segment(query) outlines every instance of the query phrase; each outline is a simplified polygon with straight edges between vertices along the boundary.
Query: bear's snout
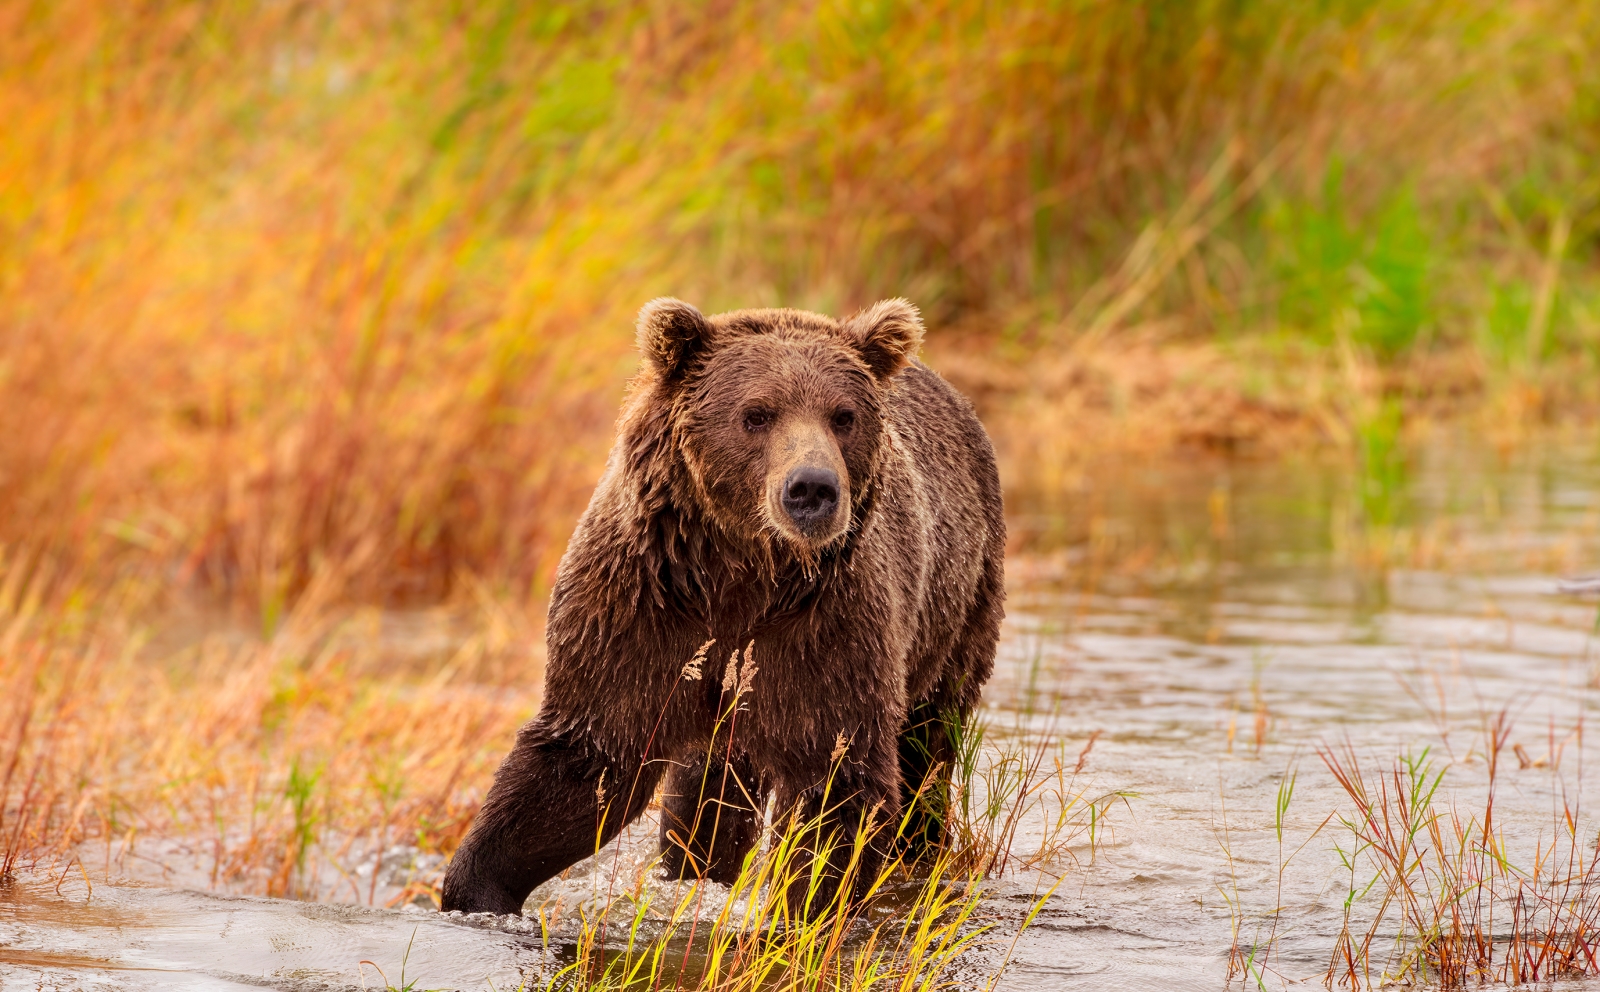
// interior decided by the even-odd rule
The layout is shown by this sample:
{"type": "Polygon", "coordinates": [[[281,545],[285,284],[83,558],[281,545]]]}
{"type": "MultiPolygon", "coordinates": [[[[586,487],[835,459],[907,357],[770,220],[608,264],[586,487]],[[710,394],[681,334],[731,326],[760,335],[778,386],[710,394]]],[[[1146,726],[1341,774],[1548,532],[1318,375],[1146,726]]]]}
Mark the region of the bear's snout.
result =
{"type": "Polygon", "coordinates": [[[840,488],[838,474],[825,466],[800,466],[791,471],[785,480],[782,495],[783,508],[793,522],[806,534],[813,534],[831,522],[838,508],[840,488]]]}

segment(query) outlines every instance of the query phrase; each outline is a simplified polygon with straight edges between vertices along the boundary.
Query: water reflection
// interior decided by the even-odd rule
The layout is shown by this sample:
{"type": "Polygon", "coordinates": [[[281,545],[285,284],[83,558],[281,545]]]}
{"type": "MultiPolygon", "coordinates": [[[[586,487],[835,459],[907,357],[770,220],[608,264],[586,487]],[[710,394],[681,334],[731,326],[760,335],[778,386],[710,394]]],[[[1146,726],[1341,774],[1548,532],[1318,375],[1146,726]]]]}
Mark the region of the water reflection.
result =
{"type": "MultiPolygon", "coordinates": [[[[1111,988],[1105,975],[1079,979],[1058,965],[1061,952],[1110,965],[1116,987],[1218,987],[1236,921],[1250,934],[1279,904],[1273,805],[1285,775],[1300,771],[1285,834],[1297,846],[1346,802],[1313,752],[1317,744],[1346,742],[1381,761],[1431,746],[1463,804],[1481,795],[1485,723],[1506,708],[1531,766],[1567,739],[1561,766],[1518,768],[1499,796],[1501,825],[1522,842],[1551,834],[1551,800],[1581,792],[1586,743],[1575,732],[1595,703],[1595,604],[1557,594],[1557,576],[1600,564],[1600,473],[1592,444],[1552,445],[1509,458],[1463,443],[1440,442],[1412,454],[1404,488],[1375,516],[1363,478],[1332,463],[1122,465],[1101,467],[1072,491],[1014,500],[1028,551],[1014,571],[1007,663],[986,697],[999,718],[1049,707],[1068,737],[1103,731],[1090,768],[1100,779],[1140,794],[1133,823],[1124,823],[1039,932],[1025,934],[1009,980],[1015,988],[1111,988]]],[[[1276,969],[1288,979],[1320,978],[1340,927],[1343,896],[1334,833],[1318,834],[1284,873],[1276,969]]]]}

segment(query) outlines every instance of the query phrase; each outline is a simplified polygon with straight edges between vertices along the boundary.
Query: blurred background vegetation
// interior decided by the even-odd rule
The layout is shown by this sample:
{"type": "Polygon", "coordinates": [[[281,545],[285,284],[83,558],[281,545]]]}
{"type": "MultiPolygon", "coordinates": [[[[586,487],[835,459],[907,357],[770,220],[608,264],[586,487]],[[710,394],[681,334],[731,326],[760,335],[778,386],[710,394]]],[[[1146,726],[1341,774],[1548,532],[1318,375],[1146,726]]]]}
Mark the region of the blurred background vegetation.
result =
{"type": "Polygon", "coordinates": [[[1600,67],[1600,6],[1541,0],[1251,0],[605,3],[16,2],[0,5],[0,506],[0,542],[17,582],[168,570],[177,585],[213,590],[270,618],[318,583],[330,597],[373,602],[438,601],[478,583],[537,600],[598,474],[624,384],[635,367],[631,315],[651,296],[675,294],[708,310],[783,304],[841,314],[885,296],[911,297],[929,321],[928,360],[974,397],[996,436],[1009,486],[1052,486],[1064,465],[1095,451],[1198,447],[1249,454],[1322,443],[1392,473],[1398,437],[1416,424],[1453,420],[1511,434],[1548,421],[1592,420],[1600,406],[1600,67]]]}

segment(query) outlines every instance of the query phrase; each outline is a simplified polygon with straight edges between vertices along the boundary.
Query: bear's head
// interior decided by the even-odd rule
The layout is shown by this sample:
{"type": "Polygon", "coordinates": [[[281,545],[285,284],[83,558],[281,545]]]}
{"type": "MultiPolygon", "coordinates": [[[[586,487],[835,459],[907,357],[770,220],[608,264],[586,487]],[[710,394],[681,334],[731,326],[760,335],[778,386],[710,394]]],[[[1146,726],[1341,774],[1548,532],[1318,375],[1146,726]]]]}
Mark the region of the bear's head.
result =
{"type": "Polygon", "coordinates": [[[894,378],[915,356],[924,331],[916,308],[902,298],[880,302],[842,321],[797,309],[745,310],[707,317],[685,302],[663,297],[644,306],[638,318],[638,336],[646,367],[637,386],[661,415],[658,427],[671,435],[664,452],[678,463],[699,508],[732,537],[765,545],[786,547],[800,559],[811,560],[846,535],[871,486],[883,436],[888,394],[894,378]]]}

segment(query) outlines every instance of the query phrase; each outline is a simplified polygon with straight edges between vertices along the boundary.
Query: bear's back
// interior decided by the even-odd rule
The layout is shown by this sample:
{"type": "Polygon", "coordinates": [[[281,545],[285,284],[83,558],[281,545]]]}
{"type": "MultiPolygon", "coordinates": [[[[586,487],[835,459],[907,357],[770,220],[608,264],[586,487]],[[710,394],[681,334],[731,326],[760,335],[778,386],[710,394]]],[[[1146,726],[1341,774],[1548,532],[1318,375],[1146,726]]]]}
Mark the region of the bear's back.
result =
{"type": "MultiPolygon", "coordinates": [[[[883,522],[891,533],[894,555],[919,558],[923,566],[917,636],[907,659],[907,691],[910,699],[923,698],[941,677],[953,644],[975,620],[970,614],[976,603],[987,609],[1003,597],[1003,588],[979,589],[996,586],[1006,538],[1002,493],[992,445],[971,403],[939,375],[918,360],[897,375],[888,410],[888,420],[911,470],[898,484],[893,473],[886,473],[884,498],[915,509],[906,514],[888,514],[883,522]],[[913,488],[915,492],[892,493],[896,484],[913,488]]],[[[978,685],[988,677],[972,672],[978,685]]],[[[997,606],[993,626],[999,622],[997,606]]]]}

